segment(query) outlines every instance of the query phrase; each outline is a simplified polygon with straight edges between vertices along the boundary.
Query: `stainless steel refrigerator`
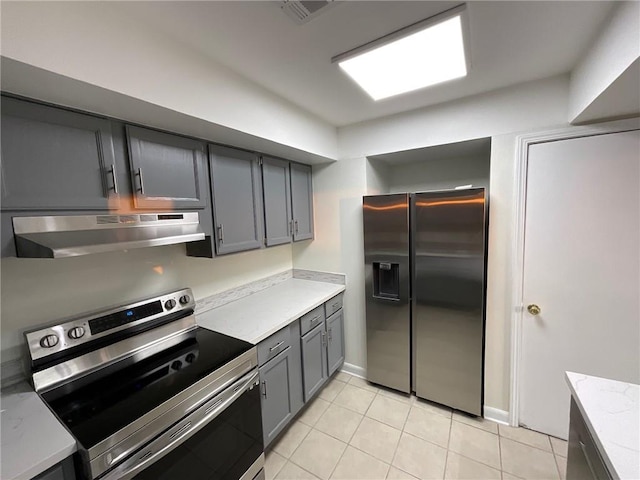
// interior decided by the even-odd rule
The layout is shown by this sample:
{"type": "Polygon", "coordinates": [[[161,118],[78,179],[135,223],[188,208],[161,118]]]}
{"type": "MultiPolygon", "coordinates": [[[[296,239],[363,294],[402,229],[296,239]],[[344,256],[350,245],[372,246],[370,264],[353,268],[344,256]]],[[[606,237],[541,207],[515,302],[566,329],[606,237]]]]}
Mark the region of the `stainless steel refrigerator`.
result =
{"type": "Polygon", "coordinates": [[[461,190],[363,196],[366,304],[367,356],[367,380],[407,393],[415,392],[417,396],[478,416],[482,415],[483,392],[487,217],[488,210],[483,187],[461,190]]]}

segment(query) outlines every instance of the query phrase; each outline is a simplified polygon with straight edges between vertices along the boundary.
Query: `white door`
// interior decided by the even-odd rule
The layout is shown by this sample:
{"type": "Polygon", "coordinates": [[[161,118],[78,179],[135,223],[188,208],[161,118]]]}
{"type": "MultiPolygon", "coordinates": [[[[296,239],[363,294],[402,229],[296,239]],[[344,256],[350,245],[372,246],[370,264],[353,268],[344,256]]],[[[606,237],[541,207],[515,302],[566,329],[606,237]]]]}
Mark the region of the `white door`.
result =
{"type": "Polygon", "coordinates": [[[633,131],[536,144],[529,147],[526,204],[523,303],[522,345],[520,371],[520,424],[535,430],[566,439],[568,435],[570,394],[564,378],[564,371],[571,371],[636,383],[640,382],[640,131],[633,131]],[[540,313],[534,316],[525,309],[531,304],[539,305],[540,313]]]}

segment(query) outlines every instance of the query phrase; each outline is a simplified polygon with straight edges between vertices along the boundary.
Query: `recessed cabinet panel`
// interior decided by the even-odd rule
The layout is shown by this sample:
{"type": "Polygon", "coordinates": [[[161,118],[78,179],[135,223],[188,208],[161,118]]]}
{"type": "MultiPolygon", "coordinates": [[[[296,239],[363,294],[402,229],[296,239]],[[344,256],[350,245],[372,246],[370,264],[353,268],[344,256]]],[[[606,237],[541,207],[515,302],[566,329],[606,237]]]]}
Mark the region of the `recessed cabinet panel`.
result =
{"type": "Polygon", "coordinates": [[[304,397],[305,402],[308,402],[313,396],[324,384],[328,377],[327,371],[326,340],[325,323],[323,322],[306,334],[301,337],[301,342],[303,373],[304,397]]]}
{"type": "Polygon", "coordinates": [[[2,96],[1,109],[2,160],[1,164],[2,210],[104,210],[117,207],[113,169],[116,168],[109,120],[2,96]]]}
{"type": "Polygon", "coordinates": [[[313,239],[313,226],[312,171],[310,166],[291,163],[290,167],[291,183],[291,190],[293,217],[294,222],[293,229],[293,237],[294,241],[309,239],[313,239]]]}
{"type": "Polygon", "coordinates": [[[205,144],[197,140],[127,125],[127,134],[131,167],[131,177],[134,193],[134,203],[136,208],[163,210],[184,209],[197,209],[206,207],[206,196],[208,192],[206,181],[205,144]]]}
{"type": "Polygon", "coordinates": [[[246,152],[229,148],[210,146],[210,159],[216,244],[217,254],[223,254],[259,248],[262,242],[262,231],[260,191],[260,175],[258,161],[256,155],[246,152]]]}
{"type": "Polygon", "coordinates": [[[290,399],[290,378],[291,348],[287,349],[268,362],[259,369],[260,375],[262,399],[261,403],[264,442],[265,448],[287,424],[292,416],[292,407],[290,399]]]}
{"type": "Polygon", "coordinates": [[[327,337],[327,347],[328,375],[330,376],[341,367],[344,361],[344,323],[343,310],[341,309],[326,319],[327,337]]]}
{"type": "Polygon", "coordinates": [[[282,244],[291,242],[292,236],[291,200],[289,162],[267,157],[263,157],[262,171],[265,223],[265,237],[267,246],[282,244]]]}

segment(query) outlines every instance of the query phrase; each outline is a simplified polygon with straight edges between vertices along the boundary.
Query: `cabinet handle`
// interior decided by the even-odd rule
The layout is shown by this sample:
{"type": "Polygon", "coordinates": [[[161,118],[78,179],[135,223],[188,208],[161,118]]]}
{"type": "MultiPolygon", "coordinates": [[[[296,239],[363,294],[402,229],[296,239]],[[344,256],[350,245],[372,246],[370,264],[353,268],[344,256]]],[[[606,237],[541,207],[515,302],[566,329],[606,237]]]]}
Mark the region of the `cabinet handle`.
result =
{"type": "Polygon", "coordinates": [[[326,347],[327,345],[327,339],[326,332],[323,331],[321,334],[321,342],[323,347],[326,347]]]}
{"type": "Polygon", "coordinates": [[[219,244],[223,244],[224,242],[223,230],[223,226],[221,223],[218,227],[218,236],[219,244]]]}
{"type": "Polygon", "coordinates": [[[114,194],[118,194],[117,174],[116,169],[116,165],[112,163],[110,171],[112,178],[113,188],[114,194]]]}
{"type": "Polygon", "coordinates": [[[140,193],[143,195],[145,195],[144,188],[143,177],[141,168],[138,168],[137,175],[139,177],[140,189],[140,193]]]}
{"type": "Polygon", "coordinates": [[[263,389],[262,394],[265,399],[267,398],[267,394],[266,381],[261,381],[263,389]]]}
{"type": "Polygon", "coordinates": [[[339,302],[334,303],[332,304],[332,308],[337,308],[339,306],[339,302]]]}
{"type": "Polygon", "coordinates": [[[298,221],[296,220],[294,221],[295,229],[295,233],[297,236],[298,232],[298,221]]]}
{"type": "Polygon", "coordinates": [[[275,345],[273,347],[269,348],[269,352],[272,352],[277,349],[281,347],[284,343],[284,341],[280,341],[275,345]]]}
{"type": "Polygon", "coordinates": [[[312,325],[320,319],[320,315],[318,315],[316,316],[310,320],[310,324],[312,325]]]}
{"type": "Polygon", "coordinates": [[[332,330],[330,327],[328,330],[328,339],[330,343],[332,340],[332,330]]]}

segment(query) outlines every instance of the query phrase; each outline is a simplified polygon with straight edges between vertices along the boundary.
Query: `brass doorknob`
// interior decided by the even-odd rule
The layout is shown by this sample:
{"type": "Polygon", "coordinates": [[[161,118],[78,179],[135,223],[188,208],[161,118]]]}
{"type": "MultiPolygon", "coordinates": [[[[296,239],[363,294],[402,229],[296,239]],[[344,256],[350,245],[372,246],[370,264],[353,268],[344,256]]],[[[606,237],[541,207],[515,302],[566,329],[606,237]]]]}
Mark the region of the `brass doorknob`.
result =
{"type": "Polygon", "coordinates": [[[537,305],[533,304],[529,304],[527,307],[527,311],[532,315],[534,316],[538,315],[541,311],[540,307],[537,305]]]}

